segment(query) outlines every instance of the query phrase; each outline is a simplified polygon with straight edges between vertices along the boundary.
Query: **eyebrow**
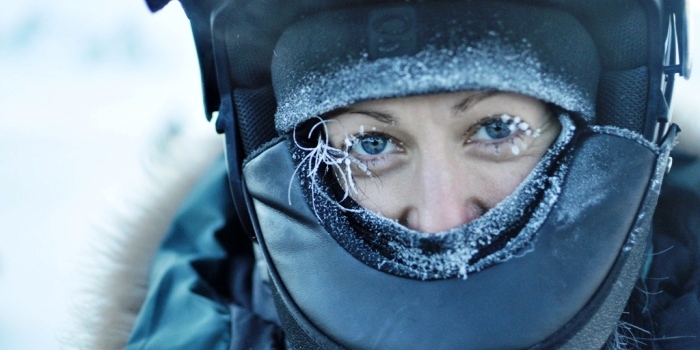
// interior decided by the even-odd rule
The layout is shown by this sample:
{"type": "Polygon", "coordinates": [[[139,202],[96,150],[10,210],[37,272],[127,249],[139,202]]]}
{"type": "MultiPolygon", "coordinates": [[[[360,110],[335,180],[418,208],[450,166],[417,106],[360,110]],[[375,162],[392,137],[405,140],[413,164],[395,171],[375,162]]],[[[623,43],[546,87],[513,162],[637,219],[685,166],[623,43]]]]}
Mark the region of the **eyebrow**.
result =
{"type": "Polygon", "coordinates": [[[485,91],[481,91],[471,94],[458,103],[453,106],[452,109],[455,114],[463,112],[467,110],[477,103],[484,99],[499,93],[499,91],[493,90],[487,90],[485,91]]]}
{"type": "Polygon", "coordinates": [[[360,110],[356,110],[349,107],[344,113],[349,113],[362,114],[370,117],[380,122],[394,125],[396,122],[395,118],[389,114],[381,112],[376,111],[360,110]]]}

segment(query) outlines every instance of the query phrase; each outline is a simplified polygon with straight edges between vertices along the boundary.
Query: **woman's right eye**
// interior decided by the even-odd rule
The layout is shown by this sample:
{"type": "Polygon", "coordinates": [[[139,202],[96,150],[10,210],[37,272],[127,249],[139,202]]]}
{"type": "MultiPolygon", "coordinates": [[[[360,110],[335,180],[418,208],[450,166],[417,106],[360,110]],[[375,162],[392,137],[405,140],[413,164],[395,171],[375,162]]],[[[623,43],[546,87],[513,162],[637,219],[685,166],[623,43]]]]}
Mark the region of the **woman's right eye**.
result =
{"type": "Polygon", "coordinates": [[[360,136],[355,136],[351,146],[350,150],[361,156],[376,156],[392,152],[397,148],[391,138],[381,135],[364,135],[360,136]]]}

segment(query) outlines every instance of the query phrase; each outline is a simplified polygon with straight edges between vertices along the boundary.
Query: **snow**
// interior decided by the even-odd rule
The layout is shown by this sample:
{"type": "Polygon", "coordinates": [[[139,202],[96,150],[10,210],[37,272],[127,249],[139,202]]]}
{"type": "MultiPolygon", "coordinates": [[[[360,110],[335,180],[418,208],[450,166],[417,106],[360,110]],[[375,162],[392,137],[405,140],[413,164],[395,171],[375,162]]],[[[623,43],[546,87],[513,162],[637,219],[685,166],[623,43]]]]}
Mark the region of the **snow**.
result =
{"type": "Polygon", "coordinates": [[[34,0],[6,2],[0,16],[0,242],[0,349],[58,349],[65,338],[76,294],[84,281],[82,264],[90,255],[86,242],[98,232],[97,227],[110,207],[122,197],[122,190],[142,176],[141,166],[159,135],[176,131],[189,123],[213,130],[204,120],[197,60],[187,21],[177,3],[170,4],[159,14],[151,15],[143,1],[62,1],[34,0]]]}

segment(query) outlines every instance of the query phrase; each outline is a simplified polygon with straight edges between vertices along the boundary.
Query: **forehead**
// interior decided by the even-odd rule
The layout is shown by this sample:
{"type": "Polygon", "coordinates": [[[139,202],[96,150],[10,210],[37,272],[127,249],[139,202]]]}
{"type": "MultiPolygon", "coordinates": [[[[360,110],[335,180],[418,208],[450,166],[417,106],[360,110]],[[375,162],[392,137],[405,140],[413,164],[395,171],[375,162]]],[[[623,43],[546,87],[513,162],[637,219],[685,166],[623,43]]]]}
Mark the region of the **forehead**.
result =
{"type": "Polygon", "coordinates": [[[343,109],[352,111],[357,110],[370,109],[409,110],[415,108],[424,108],[449,109],[455,113],[463,112],[478,106],[496,106],[521,108],[525,108],[529,106],[540,106],[545,104],[536,98],[516,93],[488,90],[486,91],[469,91],[445,93],[411,96],[402,98],[393,98],[372,100],[355,103],[343,109]]]}

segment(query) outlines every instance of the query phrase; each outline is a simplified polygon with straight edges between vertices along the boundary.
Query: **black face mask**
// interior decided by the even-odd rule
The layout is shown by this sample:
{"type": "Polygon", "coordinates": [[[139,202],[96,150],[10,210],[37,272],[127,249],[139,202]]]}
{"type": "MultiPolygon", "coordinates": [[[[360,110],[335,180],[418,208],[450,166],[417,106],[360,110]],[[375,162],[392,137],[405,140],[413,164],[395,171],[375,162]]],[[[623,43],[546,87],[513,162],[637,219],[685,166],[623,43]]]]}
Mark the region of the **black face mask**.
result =
{"type": "MultiPolygon", "coordinates": [[[[522,202],[528,210],[493,233],[491,243],[479,246],[476,254],[451,267],[428,263],[417,268],[408,260],[397,257],[402,247],[388,253],[381,249],[398,240],[419,247],[414,256],[448,252],[454,243],[448,240],[439,245],[440,237],[404,240],[405,228],[374,224],[377,218],[367,219],[324,202],[332,195],[311,197],[307,182],[294,175],[300,159],[287,139],[278,139],[244,164],[243,172],[258,242],[269,269],[279,313],[291,344],[298,348],[545,348],[567,346],[571,348],[593,348],[602,346],[613,330],[647,257],[649,227],[670,150],[675,140],[675,128],[661,147],[654,146],[635,133],[612,127],[585,127],[576,132],[566,146],[544,158],[533,175],[506,202],[515,198],[533,184],[538,194],[522,202]],[[328,219],[334,216],[347,218],[332,224],[328,219]]],[[[468,241],[471,234],[469,224],[444,236],[461,236],[468,241]]],[[[486,214],[480,220],[485,222],[496,219],[486,214]]]]}

